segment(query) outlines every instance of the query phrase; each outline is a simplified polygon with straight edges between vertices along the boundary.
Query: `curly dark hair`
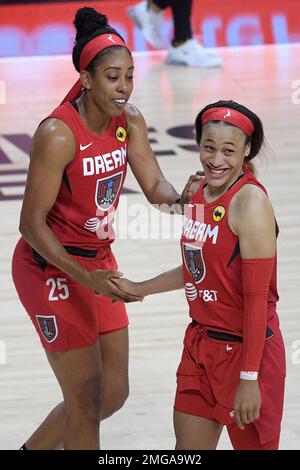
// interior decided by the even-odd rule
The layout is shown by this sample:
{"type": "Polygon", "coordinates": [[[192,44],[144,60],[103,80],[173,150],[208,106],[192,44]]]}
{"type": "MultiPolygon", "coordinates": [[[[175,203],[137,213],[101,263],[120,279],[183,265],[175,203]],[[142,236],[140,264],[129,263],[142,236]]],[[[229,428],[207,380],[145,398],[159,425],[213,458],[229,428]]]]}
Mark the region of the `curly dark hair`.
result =
{"type": "MultiPolygon", "coordinates": [[[[73,23],[77,31],[72,54],[73,63],[76,70],[80,73],[80,57],[82,50],[87,43],[94,38],[103,34],[115,34],[119,36],[125,44],[124,40],[118,32],[108,24],[107,17],[94,9],[89,7],[82,7],[76,13],[75,18],[73,23]]],[[[96,66],[100,63],[103,58],[111,52],[112,48],[109,47],[97,54],[86,69],[93,75],[95,71],[96,66]]],[[[115,49],[122,49],[122,46],[111,46],[115,49]]],[[[126,49],[130,55],[130,51],[126,48],[126,49]]]]}

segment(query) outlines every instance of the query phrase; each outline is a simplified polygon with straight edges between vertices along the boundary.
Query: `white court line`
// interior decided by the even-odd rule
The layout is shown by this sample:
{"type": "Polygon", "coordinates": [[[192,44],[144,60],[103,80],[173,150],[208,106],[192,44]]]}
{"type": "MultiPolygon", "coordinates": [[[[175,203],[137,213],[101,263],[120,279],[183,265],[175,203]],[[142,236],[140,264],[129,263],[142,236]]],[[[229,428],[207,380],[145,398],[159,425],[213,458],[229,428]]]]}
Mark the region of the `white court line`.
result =
{"type": "MultiPolygon", "coordinates": [[[[252,50],[256,50],[268,48],[272,48],[276,47],[281,49],[300,48],[300,41],[299,43],[271,44],[254,45],[236,46],[226,46],[211,48],[204,48],[210,51],[220,52],[225,51],[234,51],[243,50],[248,52],[252,50]]],[[[17,61],[24,62],[32,61],[36,61],[40,62],[42,60],[49,62],[49,61],[53,61],[69,59],[72,53],[68,54],[62,54],[47,56],[48,55],[30,56],[0,57],[0,63],[3,62],[7,63],[17,61]]],[[[160,56],[164,56],[167,51],[165,50],[151,51],[145,50],[147,51],[132,51],[133,56],[139,57],[160,56]]]]}
{"type": "Polygon", "coordinates": [[[25,187],[25,183],[24,186],[20,186],[2,187],[0,185],[0,190],[3,195],[6,196],[10,196],[23,195],[24,193],[25,187]]]}
{"type": "Polygon", "coordinates": [[[0,186],[1,184],[1,183],[10,182],[23,182],[25,183],[27,176],[27,174],[21,174],[17,175],[13,174],[7,175],[1,175],[0,173],[0,186]]]}

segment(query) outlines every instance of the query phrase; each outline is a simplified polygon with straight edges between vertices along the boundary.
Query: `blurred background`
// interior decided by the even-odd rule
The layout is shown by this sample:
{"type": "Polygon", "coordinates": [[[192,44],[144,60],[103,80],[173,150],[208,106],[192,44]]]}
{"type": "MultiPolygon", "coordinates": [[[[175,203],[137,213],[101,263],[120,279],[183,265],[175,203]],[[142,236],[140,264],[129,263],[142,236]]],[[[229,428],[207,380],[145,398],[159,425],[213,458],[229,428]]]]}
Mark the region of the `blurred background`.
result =
{"type": "MultiPolygon", "coordinates": [[[[91,6],[108,15],[111,25],[121,33],[131,49],[137,51],[143,51],[149,48],[138,28],[133,26],[132,22],[126,13],[126,9],[137,1],[115,0],[109,1],[67,1],[63,2],[51,1],[47,2],[37,1],[24,2],[0,1],[0,57],[64,54],[70,53],[73,44],[74,32],[72,25],[75,10],[82,6],[91,6]]],[[[201,41],[205,47],[236,46],[291,43],[300,41],[300,25],[299,0],[253,0],[248,2],[237,0],[194,0],[192,17],[194,33],[201,41]]],[[[162,34],[167,45],[172,34],[173,25],[169,9],[166,10],[162,34]]]]}

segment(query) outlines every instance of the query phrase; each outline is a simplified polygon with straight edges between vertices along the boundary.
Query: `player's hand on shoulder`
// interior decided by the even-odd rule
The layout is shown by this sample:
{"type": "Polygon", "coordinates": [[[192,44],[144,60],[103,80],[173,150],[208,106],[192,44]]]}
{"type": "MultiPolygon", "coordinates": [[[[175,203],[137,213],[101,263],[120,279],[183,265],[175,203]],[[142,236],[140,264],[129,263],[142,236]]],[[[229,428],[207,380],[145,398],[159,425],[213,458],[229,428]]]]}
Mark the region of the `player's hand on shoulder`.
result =
{"type": "Polygon", "coordinates": [[[194,174],[190,176],[182,192],[180,199],[180,205],[183,206],[184,204],[188,204],[191,198],[197,191],[198,190],[202,180],[204,176],[204,172],[199,170],[194,174]]]}

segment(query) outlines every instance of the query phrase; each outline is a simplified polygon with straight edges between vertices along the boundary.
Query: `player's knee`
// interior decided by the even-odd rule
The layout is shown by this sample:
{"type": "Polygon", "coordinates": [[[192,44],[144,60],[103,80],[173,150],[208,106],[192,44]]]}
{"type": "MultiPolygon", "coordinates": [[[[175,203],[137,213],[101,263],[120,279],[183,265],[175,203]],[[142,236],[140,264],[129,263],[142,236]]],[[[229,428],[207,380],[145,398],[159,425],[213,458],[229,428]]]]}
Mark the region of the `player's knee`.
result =
{"type": "Polygon", "coordinates": [[[121,385],[116,393],[115,403],[115,407],[116,411],[121,408],[122,408],[128,398],[129,394],[129,388],[128,384],[123,384],[121,385]]]}
{"type": "Polygon", "coordinates": [[[119,383],[114,385],[114,387],[110,392],[109,396],[107,397],[108,401],[108,403],[109,413],[112,414],[122,408],[126,401],[129,395],[129,387],[128,383],[119,383]]]}
{"type": "Polygon", "coordinates": [[[71,396],[65,399],[65,410],[68,416],[73,416],[75,415],[80,419],[98,422],[98,416],[101,415],[103,399],[103,386],[99,377],[88,379],[75,386],[72,390],[71,396]]]}

